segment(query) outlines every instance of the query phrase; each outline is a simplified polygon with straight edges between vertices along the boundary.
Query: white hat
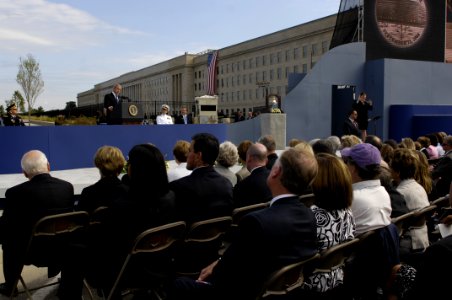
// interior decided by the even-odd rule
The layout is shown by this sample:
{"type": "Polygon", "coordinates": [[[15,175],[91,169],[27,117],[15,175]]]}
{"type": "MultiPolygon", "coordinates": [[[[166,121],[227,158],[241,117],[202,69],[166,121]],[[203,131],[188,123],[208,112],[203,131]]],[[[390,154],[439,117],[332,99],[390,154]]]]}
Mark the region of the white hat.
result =
{"type": "Polygon", "coordinates": [[[168,110],[169,112],[169,106],[167,104],[163,104],[161,108],[164,109],[168,110]]]}

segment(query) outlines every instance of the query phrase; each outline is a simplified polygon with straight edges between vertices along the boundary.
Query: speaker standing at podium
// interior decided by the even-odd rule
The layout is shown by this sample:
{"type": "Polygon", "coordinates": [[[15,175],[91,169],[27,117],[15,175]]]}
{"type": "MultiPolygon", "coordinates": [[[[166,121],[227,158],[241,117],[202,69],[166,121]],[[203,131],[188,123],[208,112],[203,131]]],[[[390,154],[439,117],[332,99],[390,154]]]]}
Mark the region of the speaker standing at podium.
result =
{"type": "Polygon", "coordinates": [[[105,114],[107,124],[110,125],[121,124],[121,119],[115,117],[115,110],[119,109],[120,107],[120,101],[121,97],[118,95],[120,94],[122,90],[122,86],[119,84],[115,84],[111,93],[105,95],[104,100],[104,116],[105,114]]]}

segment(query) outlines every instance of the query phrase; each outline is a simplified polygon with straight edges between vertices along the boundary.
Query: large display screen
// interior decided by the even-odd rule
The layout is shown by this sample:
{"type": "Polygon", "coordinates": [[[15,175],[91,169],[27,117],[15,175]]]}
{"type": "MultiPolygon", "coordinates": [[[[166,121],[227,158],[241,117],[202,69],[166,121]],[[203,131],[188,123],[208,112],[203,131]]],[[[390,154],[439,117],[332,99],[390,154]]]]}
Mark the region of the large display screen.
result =
{"type": "Polygon", "coordinates": [[[434,61],[439,61],[443,62],[445,58],[445,14],[446,4],[445,0],[364,0],[364,38],[366,42],[366,53],[367,59],[389,58],[434,61]]]}

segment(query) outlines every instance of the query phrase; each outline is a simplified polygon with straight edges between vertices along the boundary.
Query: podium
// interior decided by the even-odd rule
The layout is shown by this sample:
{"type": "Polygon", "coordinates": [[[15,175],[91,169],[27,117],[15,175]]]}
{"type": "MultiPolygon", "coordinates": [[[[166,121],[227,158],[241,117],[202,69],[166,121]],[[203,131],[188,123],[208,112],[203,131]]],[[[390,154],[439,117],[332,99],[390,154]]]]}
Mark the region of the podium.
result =
{"type": "Polygon", "coordinates": [[[112,115],[112,117],[116,122],[118,124],[141,124],[144,118],[144,112],[142,103],[138,102],[130,101],[131,102],[121,100],[118,107],[115,110],[112,115]]]}

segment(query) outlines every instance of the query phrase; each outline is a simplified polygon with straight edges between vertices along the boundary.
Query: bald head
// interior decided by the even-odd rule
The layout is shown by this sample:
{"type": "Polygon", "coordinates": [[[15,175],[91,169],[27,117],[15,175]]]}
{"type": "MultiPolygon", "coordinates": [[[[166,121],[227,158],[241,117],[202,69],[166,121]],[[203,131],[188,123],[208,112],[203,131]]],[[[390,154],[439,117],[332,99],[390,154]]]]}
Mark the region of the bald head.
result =
{"type": "Polygon", "coordinates": [[[38,150],[31,150],[23,155],[21,162],[21,166],[24,174],[28,179],[30,179],[37,175],[45,173],[49,173],[50,170],[50,166],[47,159],[46,155],[42,152],[38,150]]]}
{"type": "Polygon", "coordinates": [[[259,143],[255,143],[250,146],[247,151],[246,160],[246,165],[248,170],[250,171],[257,167],[265,166],[267,163],[267,149],[263,144],[259,143]]]}

